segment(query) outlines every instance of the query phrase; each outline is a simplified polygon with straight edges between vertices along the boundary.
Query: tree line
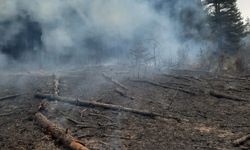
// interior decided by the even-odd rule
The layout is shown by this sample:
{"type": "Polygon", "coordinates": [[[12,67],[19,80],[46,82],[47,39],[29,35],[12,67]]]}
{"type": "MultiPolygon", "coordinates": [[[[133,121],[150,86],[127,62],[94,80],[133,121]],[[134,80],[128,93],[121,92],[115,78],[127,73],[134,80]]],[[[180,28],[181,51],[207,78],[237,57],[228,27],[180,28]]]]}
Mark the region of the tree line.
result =
{"type": "MultiPolygon", "coordinates": [[[[216,57],[218,62],[223,62],[225,55],[234,57],[239,56],[239,53],[248,53],[250,45],[249,38],[250,26],[250,19],[244,22],[240,12],[236,5],[237,0],[191,0],[187,1],[179,0],[157,0],[155,1],[150,1],[155,10],[163,14],[174,21],[179,23],[181,27],[178,32],[177,35],[181,42],[179,43],[184,43],[191,39],[196,42],[207,41],[213,43],[214,47],[206,51],[211,51],[213,57],[216,57]]],[[[0,51],[6,55],[13,59],[18,59],[22,58],[22,54],[30,51],[33,53],[43,50],[42,35],[42,29],[38,22],[35,22],[32,18],[27,15],[22,15],[15,20],[16,21],[11,20],[3,22],[0,22],[0,32],[2,36],[0,38],[0,51]],[[15,24],[22,24],[22,31],[14,34],[12,39],[4,39],[7,29],[12,27],[15,24]]],[[[109,58],[114,55],[113,52],[120,48],[114,47],[112,52],[110,47],[105,47],[105,44],[102,39],[97,35],[83,40],[83,42],[87,48],[88,54],[90,59],[96,59],[96,63],[99,63],[102,59],[109,58]],[[109,48],[109,52],[105,50],[109,48]]],[[[143,53],[141,44],[133,48],[132,53],[138,64],[138,57],[143,53]],[[134,51],[137,50],[138,54],[134,51]]],[[[156,48],[154,41],[151,47],[154,49],[154,55],[146,58],[146,60],[153,60],[155,67],[156,61],[156,56],[155,52],[156,48]]],[[[150,43],[147,40],[146,43],[150,43]]],[[[205,53],[203,54],[207,55],[209,54],[205,53]]]]}
{"type": "Polygon", "coordinates": [[[226,55],[227,56],[236,58],[235,61],[235,66],[238,71],[243,71],[243,65],[242,59],[240,55],[245,47],[244,43],[244,39],[249,33],[249,21],[244,22],[240,11],[237,6],[237,0],[206,0],[202,1],[208,16],[208,20],[209,26],[211,30],[210,39],[215,46],[216,53],[218,58],[218,65],[219,65],[218,69],[222,71],[226,55]]]}

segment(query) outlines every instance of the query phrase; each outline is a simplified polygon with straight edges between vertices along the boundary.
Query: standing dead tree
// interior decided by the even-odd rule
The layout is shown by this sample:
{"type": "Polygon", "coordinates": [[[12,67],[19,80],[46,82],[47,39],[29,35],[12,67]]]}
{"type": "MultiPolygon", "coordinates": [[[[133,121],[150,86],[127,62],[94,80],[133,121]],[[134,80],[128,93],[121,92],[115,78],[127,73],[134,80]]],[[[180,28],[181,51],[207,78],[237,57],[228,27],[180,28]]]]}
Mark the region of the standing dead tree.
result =
{"type": "Polygon", "coordinates": [[[157,66],[157,50],[160,45],[160,44],[156,39],[152,38],[148,39],[146,39],[145,42],[145,46],[146,44],[149,50],[147,51],[151,52],[152,50],[152,55],[150,59],[152,59],[154,64],[155,69],[157,66]]]}
{"type": "Polygon", "coordinates": [[[146,67],[147,63],[151,61],[152,59],[153,61],[153,57],[151,57],[149,52],[147,48],[142,45],[144,44],[140,44],[140,45],[133,49],[130,49],[130,54],[133,61],[133,65],[136,73],[137,73],[137,77],[140,78],[140,73],[142,68],[145,67],[146,70],[146,67]]]}
{"type": "Polygon", "coordinates": [[[178,50],[177,53],[178,58],[176,59],[178,59],[177,62],[178,60],[177,67],[180,68],[185,68],[187,67],[189,62],[189,58],[188,54],[189,50],[190,50],[188,46],[186,44],[185,48],[183,47],[178,50]]]}
{"type": "Polygon", "coordinates": [[[130,55],[132,59],[133,66],[135,70],[136,74],[137,72],[137,77],[140,78],[140,74],[143,69],[145,73],[149,67],[154,67],[156,70],[157,66],[157,58],[158,60],[157,54],[157,50],[160,44],[158,41],[153,38],[149,38],[151,39],[146,39],[142,41],[134,48],[130,49],[130,55]]]}

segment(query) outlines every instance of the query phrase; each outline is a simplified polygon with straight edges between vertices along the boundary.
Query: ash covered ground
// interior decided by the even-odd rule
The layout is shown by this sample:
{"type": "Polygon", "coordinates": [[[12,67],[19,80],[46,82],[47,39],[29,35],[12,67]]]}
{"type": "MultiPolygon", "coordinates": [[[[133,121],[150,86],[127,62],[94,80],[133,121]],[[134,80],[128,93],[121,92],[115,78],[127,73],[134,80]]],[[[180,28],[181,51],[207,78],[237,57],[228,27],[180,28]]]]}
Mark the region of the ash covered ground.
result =
{"type": "Polygon", "coordinates": [[[233,141],[249,134],[250,128],[250,80],[249,76],[244,75],[236,77],[232,76],[217,76],[208,72],[184,70],[174,70],[163,73],[163,72],[149,76],[141,76],[138,80],[125,66],[118,70],[116,66],[95,66],[72,70],[65,70],[54,72],[37,71],[35,72],[1,72],[1,76],[0,97],[5,98],[0,100],[0,146],[2,150],[12,149],[20,150],[27,149],[46,150],[50,149],[60,150],[68,149],[55,138],[46,133],[37,122],[35,118],[35,113],[39,111],[39,106],[43,103],[44,109],[40,111],[52,122],[59,126],[69,130],[69,133],[83,143],[91,150],[109,150],[113,149],[120,150],[149,150],[156,149],[160,150],[171,149],[175,150],[179,149],[192,150],[196,149],[213,150],[231,150],[250,149],[250,144],[247,140],[236,146],[233,145],[233,141]],[[51,101],[35,98],[36,93],[50,94],[79,99],[83,101],[90,101],[116,105],[161,114],[162,118],[155,118],[122,111],[113,111],[108,109],[98,108],[83,107],[72,105],[58,101],[51,101]],[[104,77],[104,73],[127,88],[123,89],[118,85],[104,77]],[[211,94],[211,91],[216,91],[233,97],[225,98],[215,94],[211,94]]]}

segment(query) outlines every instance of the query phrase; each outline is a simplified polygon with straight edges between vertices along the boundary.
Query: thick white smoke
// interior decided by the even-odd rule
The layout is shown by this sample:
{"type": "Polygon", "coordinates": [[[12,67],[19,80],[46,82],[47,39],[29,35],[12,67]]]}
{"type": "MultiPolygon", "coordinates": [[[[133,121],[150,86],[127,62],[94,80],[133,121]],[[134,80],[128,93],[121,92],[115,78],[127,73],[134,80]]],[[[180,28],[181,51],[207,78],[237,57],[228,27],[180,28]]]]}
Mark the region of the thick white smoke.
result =
{"type": "MultiPolygon", "coordinates": [[[[133,48],[138,43],[145,43],[146,45],[148,38],[158,42],[157,51],[158,58],[162,60],[173,59],[177,59],[177,51],[181,48],[185,47],[185,44],[180,42],[179,38],[177,35],[181,28],[178,21],[169,18],[169,14],[157,10],[153,5],[154,2],[150,2],[146,0],[0,0],[0,22],[8,20],[15,20],[18,16],[27,15],[34,21],[41,25],[42,35],[43,52],[39,60],[43,63],[47,62],[54,63],[53,61],[65,56],[71,55],[71,57],[65,61],[88,61],[85,59],[91,59],[92,53],[100,52],[100,55],[109,55],[113,56],[108,60],[115,59],[115,56],[120,57],[126,57],[129,53],[129,49],[133,48]]],[[[6,31],[0,42],[2,45],[22,30],[22,24],[17,23],[5,29],[0,29],[6,31]]],[[[182,5],[188,6],[193,4],[186,2],[182,2],[177,5],[176,11],[181,11],[182,5]]],[[[197,43],[195,46],[188,47],[193,52],[197,52],[200,47],[197,43]]],[[[194,45],[192,41],[189,45],[194,45]]],[[[168,7],[163,9],[169,9],[168,7]]]]}

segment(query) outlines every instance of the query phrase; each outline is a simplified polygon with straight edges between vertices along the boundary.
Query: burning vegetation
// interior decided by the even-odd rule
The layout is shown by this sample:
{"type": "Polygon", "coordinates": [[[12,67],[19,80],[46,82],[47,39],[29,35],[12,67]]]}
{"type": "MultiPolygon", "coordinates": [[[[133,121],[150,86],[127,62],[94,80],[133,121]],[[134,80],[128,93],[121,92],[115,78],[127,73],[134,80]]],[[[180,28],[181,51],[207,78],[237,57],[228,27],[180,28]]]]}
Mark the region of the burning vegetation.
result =
{"type": "Polygon", "coordinates": [[[249,19],[244,21],[236,4],[236,0],[135,0],[114,0],[100,1],[78,0],[14,0],[10,1],[4,0],[0,2],[0,113],[0,149],[34,149],[38,150],[59,149],[85,150],[114,149],[120,150],[149,149],[183,149],[187,150],[200,149],[250,149],[250,110],[250,60],[250,23],[249,19]]]}

